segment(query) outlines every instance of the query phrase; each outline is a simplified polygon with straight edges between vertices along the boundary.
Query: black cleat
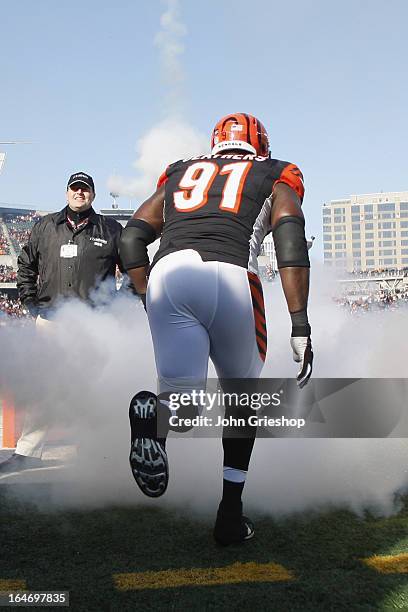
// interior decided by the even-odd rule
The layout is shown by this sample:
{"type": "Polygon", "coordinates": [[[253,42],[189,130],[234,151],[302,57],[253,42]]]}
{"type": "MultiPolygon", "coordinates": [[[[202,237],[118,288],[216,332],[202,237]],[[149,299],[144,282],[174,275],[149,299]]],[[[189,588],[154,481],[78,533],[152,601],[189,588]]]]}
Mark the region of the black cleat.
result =
{"type": "Polygon", "coordinates": [[[240,511],[232,513],[223,510],[220,503],[213,534],[217,543],[223,546],[227,546],[231,544],[235,544],[242,543],[254,537],[255,532],[253,522],[247,517],[242,515],[242,504],[240,511]]]}
{"type": "Polygon", "coordinates": [[[15,453],[10,457],[1,463],[0,464],[0,480],[3,476],[7,476],[19,473],[23,471],[35,470],[44,467],[44,463],[41,459],[29,457],[15,453]]]}
{"type": "Polygon", "coordinates": [[[169,477],[167,455],[165,449],[165,440],[157,437],[157,406],[158,400],[156,395],[147,391],[141,391],[132,398],[129,409],[129,415],[131,430],[131,444],[129,460],[133,475],[140,489],[148,497],[158,497],[164,494],[167,488],[169,477]]]}

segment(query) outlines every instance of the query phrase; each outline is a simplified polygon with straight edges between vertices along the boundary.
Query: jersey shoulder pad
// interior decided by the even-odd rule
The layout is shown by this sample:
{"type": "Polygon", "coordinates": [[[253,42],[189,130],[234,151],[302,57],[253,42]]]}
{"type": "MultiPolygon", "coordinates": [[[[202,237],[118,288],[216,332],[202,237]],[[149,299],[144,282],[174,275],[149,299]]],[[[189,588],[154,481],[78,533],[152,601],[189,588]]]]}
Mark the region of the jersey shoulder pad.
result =
{"type": "Polygon", "coordinates": [[[280,173],[274,184],[274,186],[279,183],[285,183],[295,191],[298,195],[303,202],[304,193],[305,189],[304,184],[303,174],[296,164],[288,162],[280,162],[280,173]]]}
{"type": "Polygon", "coordinates": [[[180,164],[183,163],[181,159],[167,166],[165,170],[160,176],[157,182],[157,189],[158,189],[166,182],[173,172],[177,170],[180,164]]]}

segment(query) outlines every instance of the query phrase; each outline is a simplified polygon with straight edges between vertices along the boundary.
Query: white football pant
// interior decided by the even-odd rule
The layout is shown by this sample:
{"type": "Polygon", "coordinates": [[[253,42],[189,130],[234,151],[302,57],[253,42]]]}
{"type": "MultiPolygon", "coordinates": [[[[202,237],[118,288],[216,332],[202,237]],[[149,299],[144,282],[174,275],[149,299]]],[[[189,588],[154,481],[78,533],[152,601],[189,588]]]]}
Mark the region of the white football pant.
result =
{"type": "Polygon", "coordinates": [[[239,266],[223,262],[211,261],[204,262],[196,251],[187,249],[166,255],[154,266],[149,279],[147,295],[147,310],[153,342],[160,392],[187,391],[192,388],[205,387],[209,357],[212,361],[219,378],[258,378],[264,363],[266,348],[266,328],[261,283],[256,275],[239,266]]]}

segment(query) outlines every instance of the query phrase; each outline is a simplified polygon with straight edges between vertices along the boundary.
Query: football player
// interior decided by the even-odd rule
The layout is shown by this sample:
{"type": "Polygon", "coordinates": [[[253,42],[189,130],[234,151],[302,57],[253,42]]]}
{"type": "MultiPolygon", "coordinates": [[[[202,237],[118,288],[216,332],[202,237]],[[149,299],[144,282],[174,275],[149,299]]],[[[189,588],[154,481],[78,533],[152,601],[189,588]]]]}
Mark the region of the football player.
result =
{"type": "MultiPolygon", "coordinates": [[[[266,357],[267,335],[262,287],[258,274],[257,260],[264,237],[272,230],[280,276],[292,323],[291,344],[294,360],[301,364],[297,378],[300,388],[306,384],[312,372],[313,355],[307,309],[310,267],[301,206],[304,194],[303,175],[295,164],[270,158],[268,135],[262,123],[250,114],[236,113],[217,121],[211,137],[211,153],[178,161],[170,165],[160,177],[155,193],[141,205],[123,231],[121,242],[121,258],[146,308],[153,341],[160,392],[179,392],[205,386],[209,357],[213,362],[219,379],[258,378],[266,357]],[[150,267],[146,247],[160,236],[160,246],[150,267]]],[[[146,495],[156,498],[165,492],[168,481],[168,464],[164,437],[158,438],[156,419],[169,410],[153,393],[141,392],[133,398],[130,406],[131,436],[130,462],[135,480],[146,495]]],[[[256,428],[246,427],[244,436],[235,435],[234,428],[226,426],[223,433],[224,468],[223,493],[215,524],[214,537],[218,543],[225,545],[250,539],[254,534],[253,523],[243,515],[241,498],[254,441],[256,428]]]]}

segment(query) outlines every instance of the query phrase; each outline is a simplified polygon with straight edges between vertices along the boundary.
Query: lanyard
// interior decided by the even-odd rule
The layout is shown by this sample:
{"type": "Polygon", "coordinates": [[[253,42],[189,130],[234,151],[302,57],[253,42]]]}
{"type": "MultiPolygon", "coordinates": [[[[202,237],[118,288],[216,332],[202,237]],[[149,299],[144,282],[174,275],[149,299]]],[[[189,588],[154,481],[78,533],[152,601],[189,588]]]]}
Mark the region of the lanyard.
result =
{"type": "Polygon", "coordinates": [[[87,225],[89,220],[88,217],[84,219],[77,224],[72,220],[71,220],[69,216],[67,216],[67,222],[73,231],[78,231],[87,225]]]}

